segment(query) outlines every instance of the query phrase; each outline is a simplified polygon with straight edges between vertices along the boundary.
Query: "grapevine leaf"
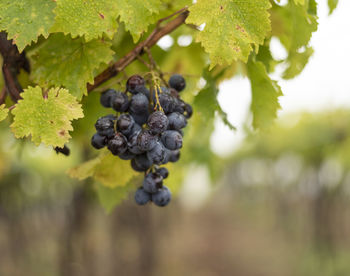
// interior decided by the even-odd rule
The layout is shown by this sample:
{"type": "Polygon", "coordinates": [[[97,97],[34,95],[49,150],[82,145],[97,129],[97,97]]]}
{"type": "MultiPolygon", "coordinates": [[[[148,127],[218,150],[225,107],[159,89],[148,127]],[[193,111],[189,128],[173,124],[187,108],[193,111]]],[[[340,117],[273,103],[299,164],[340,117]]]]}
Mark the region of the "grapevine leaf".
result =
{"type": "Polygon", "coordinates": [[[203,78],[204,78],[206,82],[206,86],[198,93],[194,100],[194,104],[196,108],[194,109],[203,117],[208,119],[210,118],[214,118],[216,111],[223,121],[230,129],[234,130],[236,128],[227,120],[227,115],[222,109],[220,105],[217,100],[217,95],[219,91],[217,87],[216,81],[222,76],[219,73],[216,77],[212,77],[208,71],[209,70],[204,70],[203,74],[203,78]]]}
{"type": "Polygon", "coordinates": [[[55,34],[50,36],[46,42],[33,53],[34,68],[33,73],[35,79],[41,86],[64,86],[75,96],[80,100],[84,94],[87,95],[86,84],[93,82],[94,76],[94,70],[98,68],[103,63],[108,63],[112,58],[113,52],[110,48],[110,43],[104,41],[96,40],[85,42],[82,38],[72,39],[68,36],[61,34],[55,34]]]}
{"type": "Polygon", "coordinates": [[[118,11],[120,18],[120,20],[124,22],[126,30],[130,31],[130,32],[133,37],[134,42],[137,42],[144,31],[147,31],[148,26],[156,21],[158,19],[154,15],[159,13],[159,10],[162,4],[160,0],[150,0],[146,1],[142,0],[136,0],[132,1],[126,0],[115,0],[118,7],[118,11]]]}
{"type": "Polygon", "coordinates": [[[114,209],[116,205],[120,204],[126,198],[130,192],[135,190],[135,186],[134,183],[135,178],[132,178],[126,185],[122,186],[118,186],[113,188],[107,187],[98,183],[96,187],[96,191],[100,202],[107,212],[108,213],[109,213],[114,209]]]}
{"type": "Polygon", "coordinates": [[[294,0],[295,4],[300,5],[304,5],[305,4],[305,0],[294,0]]]}
{"type": "Polygon", "coordinates": [[[49,28],[54,24],[54,15],[53,10],[55,6],[55,1],[37,0],[26,1],[18,0],[6,1],[2,0],[0,3],[0,30],[5,30],[8,34],[8,38],[13,39],[13,41],[17,46],[20,52],[33,41],[37,41],[37,38],[41,35],[48,38],[49,32],[49,28]]]}
{"type": "Polygon", "coordinates": [[[51,30],[53,32],[62,32],[65,34],[70,34],[74,37],[80,36],[84,36],[87,41],[101,37],[105,33],[110,38],[112,38],[117,28],[117,8],[116,1],[110,0],[101,0],[97,1],[91,0],[56,0],[57,6],[54,10],[56,15],[55,22],[51,30]]]}
{"type": "Polygon", "coordinates": [[[107,154],[103,152],[101,155],[94,159],[86,162],[68,171],[68,173],[72,178],[76,178],[80,180],[85,179],[89,177],[93,177],[96,181],[107,187],[113,188],[125,186],[132,177],[136,175],[136,172],[132,170],[130,164],[109,153],[107,154]]]}
{"type": "Polygon", "coordinates": [[[329,15],[330,13],[331,15],[337,6],[339,1],[337,0],[328,0],[329,11],[329,15]]]}
{"type": "Polygon", "coordinates": [[[296,5],[290,1],[287,5],[282,7],[276,6],[274,12],[273,30],[277,30],[279,32],[273,34],[278,36],[282,44],[284,45],[288,52],[294,52],[300,48],[300,47],[308,45],[311,38],[313,32],[317,31],[317,16],[313,14],[308,13],[308,9],[303,6],[296,5]]]}
{"type": "Polygon", "coordinates": [[[8,110],[9,111],[5,106],[5,104],[1,104],[3,105],[0,105],[0,122],[4,120],[4,118],[5,120],[8,114],[8,110]]]}
{"type": "Polygon", "coordinates": [[[250,79],[252,92],[252,101],[251,108],[253,115],[253,126],[258,129],[267,129],[271,125],[273,121],[277,116],[277,111],[280,107],[278,100],[278,96],[282,96],[282,92],[279,86],[276,81],[271,80],[266,71],[264,64],[260,62],[249,61],[247,66],[249,79],[250,79]]]}
{"type": "Polygon", "coordinates": [[[74,130],[70,122],[74,119],[83,118],[83,112],[80,104],[77,103],[76,98],[69,94],[68,90],[56,88],[50,89],[47,93],[47,97],[43,98],[43,93],[41,88],[38,86],[36,87],[30,87],[21,93],[23,99],[19,100],[12,112],[14,116],[14,121],[11,126],[12,130],[17,138],[22,138],[31,135],[32,141],[37,145],[42,143],[56,147],[63,147],[70,137],[69,131],[74,130]]]}
{"type": "Polygon", "coordinates": [[[265,37],[270,30],[270,25],[269,14],[267,10],[272,6],[268,0],[252,0],[248,1],[234,0],[198,0],[196,4],[189,8],[190,14],[186,22],[198,25],[206,24],[203,31],[199,32],[196,38],[202,45],[209,54],[211,59],[211,68],[218,64],[230,64],[235,60],[240,59],[246,62],[248,58],[249,54],[252,50],[252,44],[257,45],[263,43],[265,37]]]}
{"type": "Polygon", "coordinates": [[[288,56],[287,60],[289,67],[284,71],[283,76],[284,79],[291,79],[300,74],[308,62],[314,51],[313,51],[312,47],[307,47],[304,52],[298,52],[292,53],[288,56]]]}

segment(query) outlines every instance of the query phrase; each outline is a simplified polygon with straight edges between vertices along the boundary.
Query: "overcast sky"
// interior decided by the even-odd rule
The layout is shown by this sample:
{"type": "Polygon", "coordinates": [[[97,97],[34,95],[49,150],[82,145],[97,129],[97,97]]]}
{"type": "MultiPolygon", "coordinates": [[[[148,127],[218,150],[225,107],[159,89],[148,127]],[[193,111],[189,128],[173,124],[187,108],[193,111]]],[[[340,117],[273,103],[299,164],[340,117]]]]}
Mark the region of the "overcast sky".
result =
{"type": "MultiPolygon", "coordinates": [[[[279,113],[279,117],[287,113],[299,111],[311,111],[341,107],[350,107],[350,72],[349,68],[350,64],[350,18],[349,14],[350,10],[350,0],[341,0],[338,7],[331,16],[328,16],[327,0],[319,0],[319,22],[318,31],[312,36],[311,45],[315,51],[313,56],[304,70],[301,75],[292,80],[284,81],[279,78],[280,69],[271,77],[278,80],[285,96],[279,98],[282,109],[279,113]]],[[[231,132],[219,120],[216,125],[216,129],[211,141],[213,150],[218,154],[225,155],[237,148],[244,137],[244,133],[242,127],[248,116],[251,99],[249,80],[242,78],[234,78],[234,79],[223,83],[220,87],[219,101],[224,110],[228,113],[229,119],[239,129],[235,132],[231,132]]],[[[285,57],[285,51],[275,40],[271,47],[275,58],[285,57]]]]}

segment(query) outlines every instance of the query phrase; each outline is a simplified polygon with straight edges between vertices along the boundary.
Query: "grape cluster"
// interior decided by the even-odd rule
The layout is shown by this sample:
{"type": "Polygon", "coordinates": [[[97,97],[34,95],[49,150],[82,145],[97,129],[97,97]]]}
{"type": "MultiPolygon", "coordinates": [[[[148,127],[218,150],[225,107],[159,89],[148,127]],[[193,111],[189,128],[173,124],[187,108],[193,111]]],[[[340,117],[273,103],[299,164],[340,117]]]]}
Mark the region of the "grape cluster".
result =
{"type": "Polygon", "coordinates": [[[183,133],[182,129],[187,126],[187,121],[192,115],[192,107],[181,99],[179,94],[186,86],[185,78],[178,74],[170,76],[168,87],[160,87],[149,90],[143,77],[134,74],[127,80],[125,93],[110,88],[101,94],[100,103],[107,108],[112,107],[119,116],[109,115],[99,118],[95,125],[96,131],[91,140],[92,146],[97,149],[105,147],[113,154],[124,160],[131,160],[131,167],[136,171],[145,173],[143,184],[135,193],[136,204],[143,205],[151,201],[158,206],[165,206],[171,201],[171,193],[167,187],[163,185],[163,180],[168,177],[169,173],[167,169],[160,166],[169,162],[177,162],[180,157],[180,150],[182,146],[183,133]]]}

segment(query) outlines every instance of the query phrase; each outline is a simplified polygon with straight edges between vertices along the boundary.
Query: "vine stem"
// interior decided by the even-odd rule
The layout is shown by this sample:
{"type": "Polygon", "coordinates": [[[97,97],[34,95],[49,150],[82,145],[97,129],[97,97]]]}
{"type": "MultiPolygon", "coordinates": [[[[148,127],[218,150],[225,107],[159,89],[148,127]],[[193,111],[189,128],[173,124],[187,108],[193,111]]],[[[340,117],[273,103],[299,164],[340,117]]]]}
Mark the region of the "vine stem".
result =
{"type": "Polygon", "coordinates": [[[157,23],[156,28],[152,32],[145,40],[141,42],[131,51],[123,57],[113,64],[106,69],[94,78],[94,84],[87,84],[87,88],[88,92],[90,92],[122,71],[140,55],[144,54],[145,48],[149,49],[153,46],[164,36],[170,33],[180,26],[184,23],[189,14],[187,8],[184,8],[167,17],[160,19],[157,23]],[[175,18],[162,27],[161,24],[164,21],[178,14],[180,14],[175,18]]]}

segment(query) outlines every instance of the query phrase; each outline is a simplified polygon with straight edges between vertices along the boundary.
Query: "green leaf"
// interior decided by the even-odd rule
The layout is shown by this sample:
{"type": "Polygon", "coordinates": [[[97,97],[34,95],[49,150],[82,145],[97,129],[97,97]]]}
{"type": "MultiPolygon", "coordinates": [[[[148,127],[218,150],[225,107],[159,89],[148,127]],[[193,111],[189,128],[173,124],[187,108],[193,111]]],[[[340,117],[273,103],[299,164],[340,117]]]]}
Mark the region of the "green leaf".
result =
{"type": "Polygon", "coordinates": [[[204,30],[198,33],[196,38],[202,45],[209,54],[211,59],[211,68],[218,64],[224,65],[230,64],[235,60],[240,59],[247,63],[249,53],[253,50],[252,45],[262,44],[266,36],[270,30],[270,23],[268,9],[272,6],[268,0],[252,0],[248,1],[234,0],[198,0],[196,4],[189,8],[190,14],[186,22],[198,25],[205,23],[204,30]]]}
{"type": "Polygon", "coordinates": [[[51,30],[53,32],[62,32],[65,34],[70,34],[74,37],[80,36],[84,36],[87,41],[97,38],[102,37],[104,32],[109,38],[112,38],[117,28],[117,5],[115,0],[101,0],[97,1],[93,0],[56,0],[57,6],[54,11],[56,15],[55,22],[51,30]]]}
{"type": "Polygon", "coordinates": [[[4,118],[5,120],[8,114],[8,110],[9,111],[5,106],[5,104],[1,104],[3,105],[0,105],[0,122],[4,120],[4,118]]]}
{"type": "Polygon", "coordinates": [[[75,96],[80,100],[82,96],[87,94],[86,85],[88,82],[92,83],[94,78],[94,71],[103,63],[107,63],[112,60],[113,51],[110,49],[111,43],[100,40],[93,40],[85,43],[82,38],[72,39],[68,36],[61,34],[50,35],[48,40],[32,54],[34,63],[33,74],[36,81],[42,86],[64,86],[75,96]]]}
{"type": "Polygon", "coordinates": [[[133,37],[134,42],[137,42],[144,31],[147,31],[148,26],[154,23],[158,19],[155,15],[159,13],[160,8],[162,4],[160,0],[150,0],[146,1],[142,0],[135,0],[131,1],[127,0],[115,0],[118,7],[118,12],[120,16],[120,20],[125,23],[125,28],[130,32],[133,37]]]}
{"type": "Polygon", "coordinates": [[[76,167],[69,170],[68,173],[72,178],[76,178],[82,180],[87,178],[92,177],[98,182],[105,186],[110,188],[119,187],[125,186],[132,177],[138,175],[131,167],[129,162],[120,159],[112,154],[103,152],[101,155],[96,158],[86,162],[76,167]]]}
{"type": "Polygon", "coordinates": [[[236,128],[227,120],[227,115],[222,109],[220,105],[217,100],[217,95],[219,91],[216,82],[220,78],[224,71],[213,78],[210,73],[207,69],[203,71],[203,78],[205,79],[206,83],[205,87],[197,94],[194,100],[195,110],[200,113],[201,117],[205,120],[214,119],[216,111],[223,121],[230,129],[234,130],[236,128]]]}
{"type": "Polygon", "coordinates": [[[304,5],[305,4],[305,0],[294,0],[295,4],[300,5],[304,5]]]}
{"type": "Polygon", "coordinates": [[[32,141],[37,145],[42,143],[56,147],[63,147],[64,145],[70,138],[69,131],[73,130],[71,123],[72,120],[84,117],[80,104],[77,103],[76,98],[69,94],[68,90],[56,88],[48,90],[46,97],[44,99],[42,89],[38,86],[36,87],[30,87],[21,93],[23,99],[19,100],[12,112],[14,116],[14,121],[11,126],[12,130],[17,138],[22,138],[31,135],[32,141]]]}
{"type": "Polygon", "coordinates": [[[328,0],[329,11],[329,15],[330,13],[331,15],[337,6],[339,1],[337,0],[328,0]]]}
{"type": "Polygon", "coordinates": [[[8,38],[13,39],[13,41],[17,46],[20,52],[33,41],[37,41],[37,38],[41,35],[48,38],[49,32],[49,28],[54,24],[54,15],[53,10],[55,6],[55,2],[46,0],[30,0],[32,1],[14,0],[10,1],[0,0],[0,30],[5,30],[8,34],[8,38]]]}
{"type": "Polygon", "coordinates": [[[112,188],[108,187],[105,186],[98,183],[96,186],[96,191],[100,202],[107,212],[108,213],[109,213],[119,204],[125,199],[126,199],[129,193],[133,191],[135,191],[135,178],[133,178],[124,186],[120,186],[112,188]]]}
{"type": "Polygon", "coordinates": [[[249,79],[250,79],[252,92],[252,101],[251,108],[253,115],[253,126],[258,129],[267,129],[272,124],[273,120],[277,117],[277,112],[279,108],[280,110],[280,105],[278,101],[278,97],[282,96],[282,92],[279,86],[276,81],[271,80],[266,71],[264,64],[260,62],[249,61],[247,66],[249,79]]]}
{"type": "Polygon", "coordinates": [[[288,64],[288,68],[284,71],[283,76],[284,79],[291,79],[300,74],[308,62],[314,51],[312,47],[308,47],[302,52],[298,52],[292,53],[288,56],[287,60],[288,64]]]}
{"type": "Polygon", "coordinates": [[[307,46],[311,38],[313,32],[317,31],[317,16],[309,13],[307,7],[297,5],[290,1],[286,6],[281,7],[277,6],[274,10],[274,16],[273,29],[279,30],[279,32],[275,34],[279,37],[282,44],[284,45],[288,52],[294,52],[303,46],[307,46]]]}

